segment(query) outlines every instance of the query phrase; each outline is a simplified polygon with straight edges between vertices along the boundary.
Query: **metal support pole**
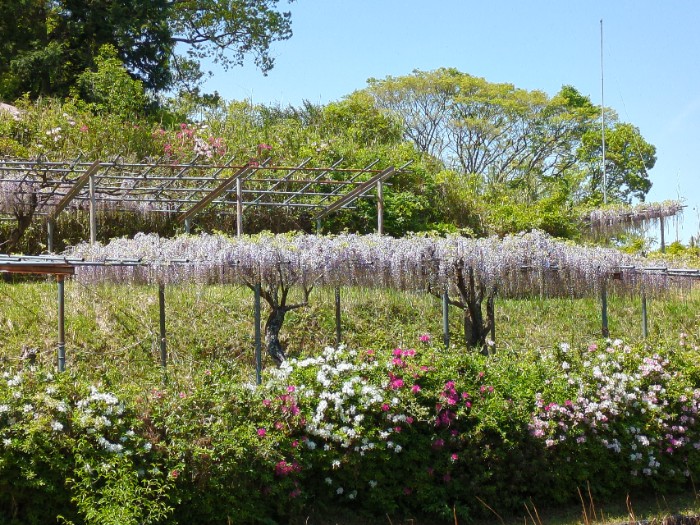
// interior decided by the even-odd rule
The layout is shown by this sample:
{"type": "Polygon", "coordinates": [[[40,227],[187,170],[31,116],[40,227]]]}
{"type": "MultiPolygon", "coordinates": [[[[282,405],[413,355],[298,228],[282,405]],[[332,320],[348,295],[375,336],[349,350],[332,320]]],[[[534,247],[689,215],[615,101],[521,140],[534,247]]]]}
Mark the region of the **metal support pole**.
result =
{"type": "Polygon", "coordinates": [[[647,301],[646,294],[643,290],[642,293],[642,332],[643,338],[648,338],[648,328],[647,305],[647,301]]]}
{"type": "Polygon", "coordinates": [[[256,384],[261,385],[262,354],[261,349],[261,286],[259,282],[255,286],[254,314],[255,346],[256,376],[256,384]]]}
{"type": "Polygon", "coordinates": [[[601,18],[600,23],[600,50],[601,56],[600,60],[601,66],[601,130],[602,152],[602,174],[603,196],[603,201],[605,205],[608,202],[607,195],[607,183],[606,160],[605,122],[604,84],[603,44],[603,21],[601,18]]]}
{"type": "Polygon", "coordinates": [[[661,253],[665,253],[665,224],[664,217],[660,217],[660,249],[661,253]]]}
{"type": "Polygon", "coordinates": [[[339,347],[341,340],[341,310],[340,291],[340,287],[335,287],[335,311],[336,333],[336,347],[339,347]]]}
{"type": "Polygon", "coordinates": [[[191,232],[191,219],[187,218],[184,222],[185,233],[190,234],[191,232]]]}
{"type": "Polygon", "coordinates": [[[236,206],[237,228],[237,236],[240,237],[243,235],[243,207],[242,184],[240,177],[236,179],[236,190],[237,202],[236,206]]]}
{"type": "Polygon", "coordinates": [[[89,192],[90,202],[89,209],[90,231],[90,244],[94,244],[96,241],[96,231],[97,227],[96,214],[96,203],[95,188],[94,175],[91,174],[89,177],[89,192]]]}
{"type": "Polygon", "coordinates": [[[383,188],[383,184],[380,179],[377,183],[377,219],[378,223],[377,227],[377,231],[379,235],[384,235],[384,211],[383,188]]]}
{"type": "Polygon", "coordinates": [[[486,305],[487,312],[487,316],[491,322],[490,331],[490,336],[491,340],[495,345],[496,337],[495,314],[495,294],[490,296],[487,300],[487,307],[486,305]]]}
{"type": "Polygon", "coordinates": [[[64,298],[64,275],[57,275],[58,291],[58,367],[58,371],[62,373],[65,369],[65,363],[66,359],[65,352],[65,311],[64,307],[65,303],[64,298]]]}
{"type": "Polygon", "coordinates": [[[601,304],[602,326],[602,337],[609,337],[608,316],[608,308],[607,295],[606,284],[603,280],[601,288],[601,304]]]}
{"type": "Polygon", "coordinates": [[[322,230],[322,224],[321,219],[317,219],[316,222],[316,234],[319,235],[321,234],[322,230]]]}
{"type": "Polygon", "coordinates": [[[450,341],[449,324],[449,299],[448,290],[446,287],[442,297],[442,309],[443,331],[443,340],[446,348],[449,348],[450,341]]]}
{"type": "Polygon", "coordinates": [[[166,327],[165,316],[165,284],[159,283],[158,289],[159,309],[160,343],[160,358],[162,367],[165,369],[167,365],[166,327]]]}
{"type": "Polygon", "coordinates": [[[55,223],[53,219],[49,218],[47,222],[47,249],[48,253],[53,253],[54,243],[54,239],[55,223]]]}

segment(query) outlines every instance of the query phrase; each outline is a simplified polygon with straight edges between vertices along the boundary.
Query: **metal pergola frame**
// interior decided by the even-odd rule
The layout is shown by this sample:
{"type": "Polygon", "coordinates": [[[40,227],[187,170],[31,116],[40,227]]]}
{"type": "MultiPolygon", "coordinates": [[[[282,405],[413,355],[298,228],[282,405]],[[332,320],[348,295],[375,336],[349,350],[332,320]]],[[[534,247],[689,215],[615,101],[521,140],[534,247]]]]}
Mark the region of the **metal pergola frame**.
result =
{"type": "MultiPolygon", "coordinates": [[[[0,194],[9,183],[18,207],[25,199],[36,196],[37,204],[33,214],[47,219],[49,253],[53,251],[53,239],[56,220],[65,209],[88,209],[90,216],[90,242],[96,242],[97,212],[103,210],[145,213],[161,213],[173,216],[189,233],[192,219],[205,210],[214,209],[223,214],[235,214],[237,219],[237,235],[243,235],[243,214],[247,207],[294,208],[310,210],[319,231],[323,218],[338,210],[351,208],[360,198],[376,198],[377,212],[377,232],[383,235],[383,184],[393,175],[406,169],[410,162],[400,167],[377,168],[378,159],[361,168],[343,168],[341,159],[329,166],[317,166],[310,157],[293,166],[270,165],[269,160],[237,163],[233,157],[223,158],[212,164],[196,156],[188,162],[172,162],[166,158],[136,162],[120,160],[86,162],[79,157],[71,160],[51,161],[44,159],[0,158],[0,194]]],[[[12,214],[11,203],[1,202],[0,215],[12,214]]]]}

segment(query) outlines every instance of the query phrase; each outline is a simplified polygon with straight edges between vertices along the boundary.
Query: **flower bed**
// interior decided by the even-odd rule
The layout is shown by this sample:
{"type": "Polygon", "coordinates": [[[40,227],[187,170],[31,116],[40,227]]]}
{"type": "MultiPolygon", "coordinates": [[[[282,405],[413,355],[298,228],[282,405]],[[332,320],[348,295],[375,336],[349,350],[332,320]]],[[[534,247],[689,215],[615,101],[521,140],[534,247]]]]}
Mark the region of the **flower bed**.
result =
{"type": "Polygon", "coordinates": [[[471,517],[485,510],[479,499],[500,510],[517,509],[524,501],[561,502],[578,497],[576,488],[589,483],[594,497],[636,488],[669,491],[689,484],[692,473],[700,471],[700,373],[695,352],[683,337],[674,348],[632,349],[620,341],[605,341],[581,349],[562,345],[551,350],[514,355],[504,351],[492,357],[437,348],[425,336],[414,348],[379,351],[328,348],[315,356],[292,360],[267,374],[260,388],[244,382],[224,365],[172,378],[169,383],[152,389],[133,384],[93,385],[72,372],[55,376],[39,368],[6,372],[0,386],[0,470],[2,482],[0,513],[4,519],[51,521],[59,514],[78,523],[220,523],[230,516],[241,522],[290,519],[344,506],[367,515],[427,515],[440,519],[471,517]]]}

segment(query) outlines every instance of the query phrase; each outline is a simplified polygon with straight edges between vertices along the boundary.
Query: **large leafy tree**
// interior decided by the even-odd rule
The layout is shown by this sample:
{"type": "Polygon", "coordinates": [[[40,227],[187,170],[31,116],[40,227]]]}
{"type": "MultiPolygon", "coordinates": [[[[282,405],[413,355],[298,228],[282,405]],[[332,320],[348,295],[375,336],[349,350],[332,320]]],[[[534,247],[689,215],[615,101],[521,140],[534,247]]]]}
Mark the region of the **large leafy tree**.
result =
{"type": "Polygon", "coordinates": [[[66,96],[80,74],[95,67],[95,59],[104,45],[111,45],[134,78],[143,82],[145,87],[157,91],[173,87],[177,83],[190,86],[200,78],[199,60],[210,57],[225,67],[242,63],[246,56],[252,56],[256,64],[265,72],[273,66],[273,60],[268,51],[271,42],[291,37],[291,14],[277,10],[278,0],[101,0],[19,0],[14,2],[0,2],[0,32],[3,36],[0,46],[0,98],[12,100],[25,93],[34,97],[43,95],[66,96]]]}
{"type": "Polygon", "coordinates": [[[605,178],[602,169],[602,136],[599,130],[591,130],[584,134],[577,156],[585,169],[585,193],[590,204],[597,205],[604,201],[604,183],[608,201],[621,202],[630,203],[633,197],[643,202],[652,185],[648,172],[654,167],[656,160],[656,150],[654,146],[645,141],[636,127],[630,124],[618,122],[605,130],[605,178]]]}
{"type": "MultiPolygon", "coordinates": [[[[520,201],[531,204],[567,191],[575,201],[588,201],[601,187],[596,181],[601,170],[595,166],[595,157],[600,154],[599,109],[573,87],[565,86],[553,98],[542,92],[520,89],[510,84],[494,83],[451,69],[441,69],[431,72],[414,71],[410,76],[388,77],[382,80],[371,79],[367,89],[379,107],[391,112],[402,121],[405,138],[413,142],[419,150],[439,159],[449,168],[479,181],[481,191],[499,194],[507,190],[520,201]]],[[[645,141],[634,127],[611,119],[605,136],[610,135],[610,155],[606,166],[612,175],[608,180],[608,190],[615,199],[625,201],[633,197],[643,199],[651,185],[645,171],[653,166],[654,148],[645,141]]]]}

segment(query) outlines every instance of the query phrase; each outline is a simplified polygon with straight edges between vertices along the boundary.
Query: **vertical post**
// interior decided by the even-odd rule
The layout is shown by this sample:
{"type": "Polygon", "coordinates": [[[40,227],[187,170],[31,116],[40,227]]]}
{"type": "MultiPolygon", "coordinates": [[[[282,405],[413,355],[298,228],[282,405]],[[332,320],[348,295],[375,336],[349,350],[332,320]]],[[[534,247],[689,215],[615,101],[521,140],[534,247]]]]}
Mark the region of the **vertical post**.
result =
{"type": "Polygon", "coordinates": [[[603,280],[601,287],[601,304],[602,326],[602,337],[609,337],[608,316],[608,310],[607,295],[606,284],[603,280]]]}
{"type": "Polygon", "coordinates": [[[442,309],[443,331],[443,340],[446,348],[449,348],[450,339],[449,326],[449,299],[448,290],[446,286],[442,298],[442,309]]]}
{"type": "Polygon", "coordinates": [[[53,219],[49,218],[47,221],[47,249],[48,253],[53,253],[54,249],[54,239],[55,223],[53,219]]]}
{"type": "Polygon", "coordinates": [[[661,253],[665,253],[665,224],[664,217],[660,217],[660,249],[661,253]]]}
{"type": "Polygon", "coordinates": [[[64,275],[57,275],[58,291],[58,369],[59,373],[65,371],[65,362],[66,358],[65,353],[65,333],[64,284],[64,275]]]}
{"type": "Polygon", "coordinates": [[[341,312],[340,291],[340,287],[336,286],[335,289],[335,311],[336,333],[336,348],[340,346],[341,340],[341,312]]]}
{"type": "Polygon", "coordinates": [[[188,234],[192,233],[191,232],[191,220],[192,219],[188,218],[186,220],[185,218],[184,224],[185,232],[188,234]]]}
{"type": "Polygon", "coordinates": [[[642,334],[645,339],[648,337],[648,329],[647,306],[647,300],[645,291],[642,291],[641,305],[642,307],[642,334]]]}
{"type": "Polygon", "coordinates": [[[377,222],[378,220],[377,230],[379,235],[384,235],[384,212],[383,189],[383,184],[380,179],[377,183],[377,222]]]}
{"type": "Polygon", "coordinates": [[[158,288],[159,310],[160,343],[160,354],[161,366],[165,369],[167,365],[166,327],[165,318],[165,287],[163,283],[159,283],[158,288]]]}
{"type": "Polygon", "coordinates": [[[243,209],[242,186],[242,182],[239,176],[236,180],[236,188],[237,202],[236,206],[237,226],[237,236],[240,237],[243,235],[243,209]]]}
{"type": "Polygon", "coordinates": [[[316,235],[320,235],[322,231],[322,223],[321,219],[317,219],[316,222],[316,235]]]}
{"type": "Polygon", "coordinates": [[[604,73],[603,50],[603,21],[601,18],[600,23],[600,55],[601,69],[601,130],[602,152],[602,172],[603,198],[604,204],[607,204],[607,184],[606,161],[605,123],[604,91],[604,73]]]}
{"type": "Polygon", "coordinates": [[[90,231],[90,244],[94,244],[96,241],[96,231],[97,227],[96,216],[96,201],[95,190],[94,175],[91,174],[89,177],[89,192],[90,202],[89,209],[90,231]]]}
{"type": "Polygon", "coordinates": [[[487,302],[486,308],[487,312],[487,317],[490,322],[490,337],[491,341],[495,344],[496,338],[495,313],[495,292],[488,297],[487,302]]]}
{"type": "Polygon", "coordinates": [[[256,374],[256,384],[260,386],[261,382],[262,357],[261,346],[261,331],[260,327],[261,321],[261,286],[258,282],[255,286],[254,313],[255,348],[256,374]]]}

